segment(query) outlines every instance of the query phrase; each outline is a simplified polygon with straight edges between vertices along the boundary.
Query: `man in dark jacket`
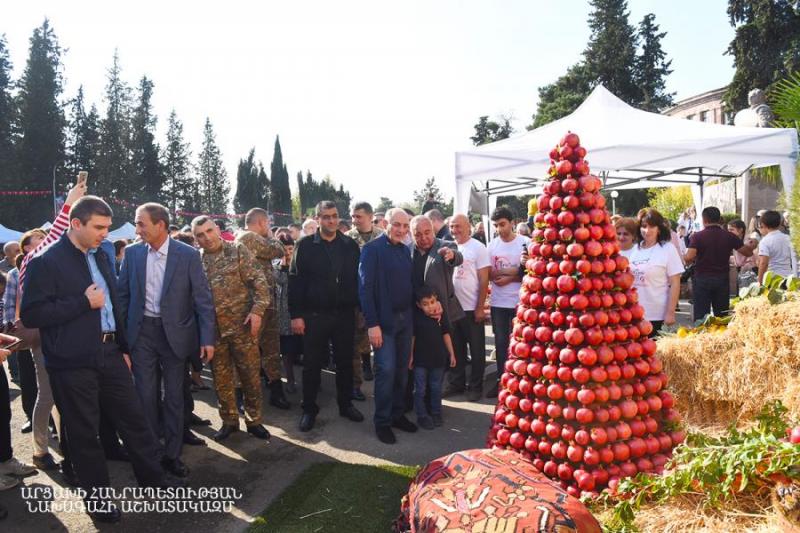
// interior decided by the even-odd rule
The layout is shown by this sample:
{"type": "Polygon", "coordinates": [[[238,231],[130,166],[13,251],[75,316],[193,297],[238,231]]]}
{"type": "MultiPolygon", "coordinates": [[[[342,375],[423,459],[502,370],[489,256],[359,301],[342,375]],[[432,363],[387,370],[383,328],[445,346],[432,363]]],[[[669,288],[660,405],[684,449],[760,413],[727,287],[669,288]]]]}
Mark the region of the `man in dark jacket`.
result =
{"type": "Polygon", "coordinates": [[[44,254],[30,261],[21,308],[21,319],[29,327],[39,328],[46,365],[55,397],[68,432],[72,460],[82,489],[86,491],[87,509],[91,516],[101,521],[118,521],[121,515],[119,509],[94,490],[109,486],[109,474],[98,437],[101,402],[113,418],[130,454],[137,479],[142,486],[165,486],[168,482],[158,461],[159,445],[146,420],[123,354],[128,352],[123,317],[109,258],[100,247],[110,228],[112,211],[104,201],[94,196],[86,196],[75,203],[70,214],[70,230],[44,254]]]}
{"type": "Polygon", "coordinates": [[[352,356],[354,347],[355,309],[358,305],[358,265],[360,252],[357,242],[338,231],[339,217],[336,205],[330,201],[322,201],[316,207],[316,220],[319,225],[317,232],[303,238],[296,244],[289,272],[289,308],[293,333],[304,336],[303,400],[302,404],[303,414],[300,421],[300,430],[306,432],[312,430],[319,409],[316,403],[321,370],[328,358],[328,342],[332,343],[336,365],[337,400],[341,416],[360,423],[364,417],[352,404],[352,356]]]}

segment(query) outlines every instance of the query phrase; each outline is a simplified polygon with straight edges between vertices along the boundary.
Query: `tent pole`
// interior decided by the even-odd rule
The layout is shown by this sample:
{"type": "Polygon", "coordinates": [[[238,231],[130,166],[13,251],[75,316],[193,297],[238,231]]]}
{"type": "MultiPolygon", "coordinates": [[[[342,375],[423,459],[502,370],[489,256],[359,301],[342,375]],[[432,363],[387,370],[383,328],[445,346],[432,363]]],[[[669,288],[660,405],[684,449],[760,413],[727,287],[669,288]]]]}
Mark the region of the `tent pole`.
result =
{"type": "Polygon", "coordinates": [[[702,167],[699,167],[698,170],[699,181],[700,199],[700,204],[701,210],[704,206],[704,186],[703,171],[702,167]]]}
{"type": "Polygon", "coordinates": [[[750,171],[748,170],[742,174],[742,208],[741,217],[745,224],[749,224],[750,216],[749,217],[750,203],[750,171]]]}

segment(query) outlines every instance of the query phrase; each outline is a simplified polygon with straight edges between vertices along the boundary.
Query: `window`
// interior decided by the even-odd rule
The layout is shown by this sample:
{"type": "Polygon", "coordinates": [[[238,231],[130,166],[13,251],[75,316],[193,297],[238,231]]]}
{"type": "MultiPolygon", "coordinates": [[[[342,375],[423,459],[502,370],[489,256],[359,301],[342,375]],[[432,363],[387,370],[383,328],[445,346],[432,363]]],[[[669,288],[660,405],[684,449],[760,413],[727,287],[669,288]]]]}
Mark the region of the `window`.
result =
{"type": "Polygon", "coordinates": [[[685,118],[688,120],[694,120],[694,116],[696,115],[693,114],[691,115],[687,115],[685,118]]]}
{"type": "Polygon", "coordinates": [[[699,115],[699,120],[702,122],[708,122],[709,120],[709,118],[708,111],[701,111],[699,115]]]}

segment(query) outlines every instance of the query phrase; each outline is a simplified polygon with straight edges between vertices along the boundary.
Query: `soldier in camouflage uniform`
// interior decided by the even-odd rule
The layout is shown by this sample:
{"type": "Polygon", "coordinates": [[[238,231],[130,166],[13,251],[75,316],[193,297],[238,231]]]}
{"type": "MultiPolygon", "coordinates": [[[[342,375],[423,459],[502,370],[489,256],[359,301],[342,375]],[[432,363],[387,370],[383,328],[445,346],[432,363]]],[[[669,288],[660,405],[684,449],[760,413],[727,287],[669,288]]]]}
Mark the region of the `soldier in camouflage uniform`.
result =
{"type": "Polygon", "coordinates": [[[220,442],[239,429],[239,417],[235,395],[235,372],[241,380],[244,397],[247,431],[256,437],[267,440],[270,436],[261,420],[262,397],[260,383],[260,360],[258,342],[263,314],[271,301],[265,275],[245,245],[223,241],[218,227],[210,217],[201,216],[192,220],[192,231],[200,246],[203,266],[211,288],[215,306],[216,317],[217,339],[212,367],[215,387],[220,405],[221,429],[212,437],[220,442]]]}
{"type": "Polygon", "coordinates": [[[236,242],[245,245],[262,268],[266,278],[270,295],[270,303],[264,315],[259,345],[260,345],[262,369],[267,378],[267,385],[270,390],[270,404],[281,409],[289,409],[290,405],[284,394],[281,379],[281,366],[279,348],[280,339],[279,334],[274,270],[272,261],[283,257],[285,252],[281,243],[272,237],[269,224],[269,215],[265,210],[258,208],[252,208],[245,216],[245,224],[246,230],[237,236],[236,242]]]}
{"type": "MultiPolygon", "coordinates": [[[[363,315],[360,310],[356,309],[353,367],[353,399],[362,401],[366,399],[360,388],[364,380],[372,381],[373,375],[370,359],[371,348],[363,315]]],[[[359,202],[354,205],[351,214],[353,228],[344,234],[355,240],[361,249],[368,242],[384,233],[382,229],[372,223],[373,210],[370,204],[366,202],[359,202]]]]}

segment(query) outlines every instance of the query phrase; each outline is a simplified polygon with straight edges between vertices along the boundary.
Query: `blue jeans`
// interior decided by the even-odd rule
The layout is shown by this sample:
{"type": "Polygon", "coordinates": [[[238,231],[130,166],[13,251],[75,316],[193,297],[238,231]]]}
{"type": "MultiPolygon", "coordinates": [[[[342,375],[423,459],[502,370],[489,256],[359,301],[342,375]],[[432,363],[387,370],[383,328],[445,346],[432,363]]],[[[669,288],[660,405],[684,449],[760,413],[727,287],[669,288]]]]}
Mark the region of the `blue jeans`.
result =
{"type": "Polygon", "coordinates": [[[729,281],[727,277],[703,277],[695,276],[693,279],[692,289],[693,305],[693,320],[700,320],[713,309],[714,316],[723,316],[729,309],[729,281]]]}
{"type": "Polygon", "coordinates": [[[441,415],[442,407],[442,387],[444,372],[444,368],[432,368],[414,367],[414,403],[415,409],[418,419],[429,417],[426,407],[425,400],[426,389],[429,391],[430,399],[430,415],[441,415]]]}
{"type": "Polygon", "coordinates": [[[388,427],[405,413],[405,392],[408,376],[408,364],[410,356],[412,335],[411,308],[406,311],[394,312],[392,332],[383,331],[383,343],[381,347],[374,350],[374,390],[375,402],[374,425],[378,427],[388,427]]]}
{"type": "Polygon", "coordinates": [[[491,320],[495,346],[497,370],[497,380],[499,381],[504,372],[505,364],[507,358],[512,328],[512,321],[516,314],[516,308],[511,308],[491,307],[491,320]]]}

